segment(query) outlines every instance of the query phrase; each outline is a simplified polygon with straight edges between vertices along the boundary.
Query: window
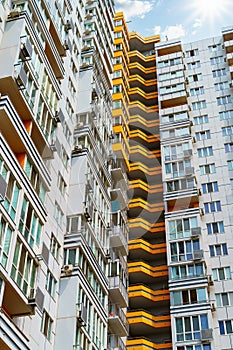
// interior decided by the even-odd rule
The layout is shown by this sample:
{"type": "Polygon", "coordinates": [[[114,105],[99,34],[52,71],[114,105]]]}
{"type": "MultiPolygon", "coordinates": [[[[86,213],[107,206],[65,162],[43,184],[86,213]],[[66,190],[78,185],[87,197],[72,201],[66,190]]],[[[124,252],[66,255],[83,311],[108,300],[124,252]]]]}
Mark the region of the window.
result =
{"type": "Polygon", "coordinates": [[[220,119],[221,120],[223,120],[233,118],[233,110],[228,110],[230,111],[224,111],[219,113],[220,119]]]}
{"type": "Polygon", "coordinates": [[[177,121],[185,119],[189,118],[188,117],[188,116],[187,112],[184,112],[180,113],[170,114],[168,115],[162,116],[162,123],[165,123],[177,121]]]}
{"type": "Polygon", "coordinates": [[[204,314],[195,316],[180,317],[175,319],[176,321],[176,333],[177,341],[181,341],[196,340],[201,339],[201,330],[208,329],[208,319],[207,314],[204,314]]]}
{"type": "Polygon", "coordinates": [[[55,201],[54,210],[54,217],[57,222],[61,227],[63,223],[63,221],[64,215],[58,204],[55,201]]]}
{"type": "Polygon", "coordinates": [[[53,321],[47,312],[44,309],[43,313],[41,327],[41,331],[49,341],[51,339],[52,327],[53,321]]]}
{"type": "Polygon", "coordinates": [[[218,69],[213,71],[212,73],[214,78],[216,77],[225,76],[226,74],[226,69],[224,68],[220,69],[218,69]]]}
{"type": "Polygon", "coordinates": [[[206,101],[202,100],[204,101],[200,101],[194,102],[192,104],[192,109],[195,110],[202,109],[206,108],[206,101]]]}
{"type": "Polygon", "coordinates": [[[76,249],[65,249],[64,252],[64,264],[70,264],[75,265],[76,261],[76,249]]]}
{"type": "Polygon", "coordinates": [[[3,267],[6,268],[7,263],[10,249],[12,234],[12,230],[8,225],[6,221],[2,218],[1,217],[0,226],[0,262],[3,267]]]}
{"type": "Polygon", "coordinates": [[[231,103],[231,96],[229,95],[225,96],[222,96],[217,98],[217,103],[218,107],[220,105],[224,105],[230,103],[231,103]]]}
{"type": "Polygon", "coordinates": [[[115,26],[122,26],[123,24],[122,20],[115,20],[115,26]]]}
{"type": "Polygon", "coordinates": [[[58,178],[57,187],[58,187],[60,191],[63,196],[66,194],[66,190],[67,186],[64,180],[64,179],[60,173],[58,173],[58,178]]]}
{"type": "Polygon", "coordinates": [[[217,307],[229,306],[233,306],[233,292],[225,292],[223,293],[215,294],[216,298],[216,303],[217,307]]]}
{"type": "Polygon", "coordinates": [[[202,116],[194,117],[193,120],[195,125],[204,124],[209,122],[208,115],[204,115],[202,116]]]}
{"type": "Polygon", "coordinates": [[[185,88],[184,84],[178,84],[174,85],[170,85],[165,87],[162,87],[159,89],[160,95],[169,94],[167,93],[172,93],[184,90],[185,88]]]}
{"type": "Polygon", "coordinates": [[[122,31],[117,31],[119,32],[114,32],[114,38],[122,38],[122,31]]]}
{"type": "Polygon", "coordinates": [[[229,83],[227,82],[222,82],[214,84],[215,88],[215,91],[220,91],[226,89],[230,88],[229,87],[229,83]]]}
{"type": "Polygon", "coordinates": [[[188,63],[187,66],[188,70],[198,68],[201,66],[200,61],[196,61],[194,62],[188,63]]]}
{"type": "Polygon", "coordinates": [[[201,175],[210,174],[216,173],[216,171],[215,164],[206,164],[208,165],[204,165],[200,166],[200,171],[201,175]]]}
{"type": "Polygon", "coordinates": [[[186,237],[190,237],[190,232],[191,228],[197,228],[198,226],[198,224],[197,217],[192,217],[190,218],[181,219],[173,220],[168,222],[168,230],[170,237],[171,240],[186,237]]]}
{"type": "Polygon", "coordinates": [[[190,142],[186,142],[179,144],[179,143],[175,145],[169,146],[164,146],[163,151],[165,157],[165,161],[175,160],[175,159],[179,158],[183,158],[184,156],[184,151],[192,149],[189,143],[190,142]]]}
{"type": "Polygon", "coordinates": [[[204,130],[206,131],[203,131],[195,133],[197,141],[209,139],[211,138],[210,133],[210,131],[208,130],[204,130]]]}
{"type": "Polygon", "coordinates": [[[202,303],[207,302],[208,298],[207,296],[207,292],[206,288],[194,288],[196,289],[191,289],[179,291],[171,292],[171,304],[174,306],[190,304],[198,303],[202,303]]]}
{"type": "Polygon", "coordinates": [[[188,79],[190,83],[195,82],[201,81],[203,78],[202,73],[200,73],[198,74],[190,75],[188,78],[188,79]]]}
{"type": "Polygon", "coordinates": [[[220,336],[221,335],[231,334],[233,333],[233,329],[232,324],[233,320],[225,320],[223,321],[219,321],[220,336]]]}
{"type": "Polygon", "coordinates": [[[36,214],[34,209],[27,199],[24,197],[22,205],[19,224],[18,228],[33,249],[35,242],[38,246],[40,244],[42,225],[37,215],[36,214]]]}
{"type": "Polygon", "coordinates": [[[198,251],[200,250],[200,246],[199,241],[197,238],[196,240],[188,241],[183,241],[172,243],[170,244],[171,260],[173,262],[178,262],[190,260],[193,260],[193,252],[198,251]]]}
{"type": "Polygon", "coordinates": [[[223,136],[232,135],[233,133],[233,127],[231,126],[227,127],[223,127],[222,130],[222,134],[223,136]]]}
{"type": "Polygon", "coordinates": [[[202,190],[203,194],[215,192],[218,192],[219,191],[218,187],[218,183],[216,182],[212,182],[208,183],[202,184],[202,190]]]}
{"type": "Polygon", "coordinates": [[[162,132],[162,138],[163,138],[180,137],[186,135],[190,135],[190,128],[188,127],[182,127],[184,128],[179,128],[167,130],[162,132]]]}
{"type": "Polygon", "coordinates": [[[46,289],[50,295],[54,298],[55,297],[57,281],[56,280],[50,271],[48,269],[46,280],[46,289]]]}
{"type": "Polygon", "coordinates": [[[165,163],[165,169],[166,175],[170,175],[173,178],[184,176],[185,176],[185,169],[190,168],[191,168],[191,162],[190,160],[186,160],[184,161],[175,162],[169,163],[165,163]]]}
{"type": "Polygon", "coordinates": [[[122,70],[117,70],[115,71],[114,71],[113,75],[113,79],[119,78],[122,77],[122,70]]]}
{"type": "Polygon", "coordinates": [[[221,52],[222,50],[222,44],[215,44],[213,45],[212,45],[208,47],[210,52],[212,53],[213,52],[221,52]]]}
{"type": "Polygon", "coordinates": [[[186,51],[186,57],[193,57],[199,55],[199,53],[198,49],[191,49],[193,50],[186,51]]]}
{"type": "Polygon", "coordinates": [[[27,297],[28,297],[31,291],[31,290],[35,288],[36,269],[36,265],[33,259],[29,254],[28,251],[21,241],[17,239],[16,243],[15,248],[12,266],[11,269],[11,275],[12,279],[16,282],[19,287],[27,297]]]}
{"type": "Polygon", "coordinates": [[[233,143],[226,143],[228,144],[224,144],[225,152],[226,153],[228,153],[233,152],[233,143]]]}
{"type": "Polygon", "coordinates": [[[113,88],[113,93],[115,94],[116,93],[120,93],[122,90],[122,85],[120,84],[118,85],[114,85],[113,88]]]}
{"type": "Polygon", "coordinates": [[[198,156],[199,158],[204,157],[212,156],[213,154],[213,150],[211,145],[210,147],[206,147],[198,149],[197,150],[198,152],[198,156]]]}
{"type": "Polygon", "coordinates": [[[158,67],[160,68],[172,66],[177,65],[182,63],[182,59],[180,56],[179,58],[169,59],[171,60],[166,60],[159,62],[158,63],[158,67]]]}
{"type": "Polygon", "coordinates": [[[233,160],[229,160],[231,161],[227,161],[228,169],[229,170],[233,170],[233,160]]]}
{"type": "Polygon", "coordinates": [[[204,87],[200,87],[196,88],[191,88],[190,91],[190,95],[192,96],[196,96],[204,94],[204,87]]]}
{"type": "Polygon", "coordinates": [[[184,179],[172,181],[166,182],[167,188],[167,192],[180,191],[178,190],[192,189],[196,186],[194,178],[189,178],[191,179],[184,179]]]}
{"type": "Polygon", "coordinates": [[[180,71],[173,71],[168,73],[162,74],[159,75],[159,81],[161,81],[173,79],[181,77],[185,76],[184,75],[183,70],[178,70],[180,71]]]}
{"type": "Polygon", "coordinates": [[[175,349],[180,350],[211,350],[211,346],[210,344],[206,344],[200,345],[200,344],[198,345],[191,345],[183,346],[179,346],[175,349]]]}
{"type": "Polygon", "coordinates": [[[214,57],[210,58],[211,65],[220,64],[218,63],[223,63],[224,61],[224,57],[222,56],[217,56],[219,57],[214,57]]]}
{"type": "Polygon", "coordinates": [[[207,230],[208,234],[213,234],[224,233],[224,226],[223,221],[218,222],[208,223],[207,224],[207,230]]]}
{"type": "Polygon", "coordinates": [[[50,251],[56,260],[58,260],[59,255],[60,251],[60,245],[54,235],[53,233],[51,236],[50,247],[50,251]]]}
{"type": "Polygon", "coordinates": [[[204,267],[203,263],[197,263],[199,264],[182,265],[176,266],[172,266],[170,272],[171,270],[171,276],[172,280],[187,279],[187,278],[200,277],[204,276],[204,267]]]}
{"type": "Polygon", "coordinates": [[[215,281],[226,280],[230,280],[231,278],[231,274],[230,267],[221,267],[223,268],[218,268],[212,269],[213,275],[214,282],[215,281]]]}
{"type": "Polygon", "coordinates": [[[221,210],[221,205],[220,201],[212,201],[214,202],[204,203],[204,205],[205,213],[220,212],[221,210]]]}
{"type": "Polygon", "coordinates": [[[228,255],[227,244],[223,243],[225,244],[221,244],[211,245],[209,246],[210,254],[211,257],[219,256],[228,255]]]}

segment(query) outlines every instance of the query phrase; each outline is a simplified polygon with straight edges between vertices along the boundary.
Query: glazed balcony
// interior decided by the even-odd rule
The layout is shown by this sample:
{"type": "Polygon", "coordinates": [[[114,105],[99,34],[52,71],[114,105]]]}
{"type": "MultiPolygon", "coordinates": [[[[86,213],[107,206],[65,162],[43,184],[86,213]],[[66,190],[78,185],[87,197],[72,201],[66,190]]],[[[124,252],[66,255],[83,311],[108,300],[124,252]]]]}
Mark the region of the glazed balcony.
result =
{"type": "Polygon", "coordinates": [[[124,312],[118,305],[114,304],[110,306],[110,308],[108,320],[109,328],[111,333],[114,334],[119,335],[117,336],[124,337],[128,335],[128,333],[129,327],[127,322],[126,315],[124,312]]]}
{"type": "Polygon", "coordinates": [[[109,294],[111,301],[111,302],[120,304],[122,308],[123,307],[124,308],[128,306],[128,296],[127,289],[124,285],[120,277],[121,276],[112,276],[114,277],[109,277],[109,294]]]}
{"type": "Polygon", "coordinates": [[[107,350],[126,350],[126,345],[124,341],[119,337],[113,334],[112,334],[108,336],[108,345],[107,350]]]}
{"type": "Polygon", "coordinates": [[[117,226],[113,226],[109,233],[110,242],[110,246],[120,251],[123,256],[127,255],[128,253],[128,228],[127,230],[126,226],[118,225],[117,226]]]}
{"type": "MultiPolygon", "coordinates": [[[[13,321],[4,310],[3,308],[0,308],[0,324],[1,332],[3,335],[0,340],[0,349],[3,350],[8,350],[13,349],[12,346],[12,342],[14,345],[14,349],[21,350],[30,350],[29,344],[29,340],[25,335],[13,322],[13,321]]],[[[14,298],[11,300],[15,302],[14,298]]]]}

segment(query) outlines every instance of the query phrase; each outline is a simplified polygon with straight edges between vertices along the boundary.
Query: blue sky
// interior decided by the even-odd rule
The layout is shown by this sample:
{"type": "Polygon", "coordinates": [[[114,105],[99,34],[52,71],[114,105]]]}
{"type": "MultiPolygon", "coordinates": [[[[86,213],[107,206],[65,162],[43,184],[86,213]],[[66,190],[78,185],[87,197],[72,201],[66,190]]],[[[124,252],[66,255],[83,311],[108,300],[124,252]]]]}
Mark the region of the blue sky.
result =
{"type": "Polygon", "coordinates": [[[184,42],[188,42],[221,35],[221,28],[228,26],[233,25],[233,0],[150,0],[115,0],[116,11],[124,11],[128,22],[129,31],[137,31],[144,36],[148,36],[156,34],[160,34],[163,41],[167,37],[169,40],[179,38],[184,42]]]}

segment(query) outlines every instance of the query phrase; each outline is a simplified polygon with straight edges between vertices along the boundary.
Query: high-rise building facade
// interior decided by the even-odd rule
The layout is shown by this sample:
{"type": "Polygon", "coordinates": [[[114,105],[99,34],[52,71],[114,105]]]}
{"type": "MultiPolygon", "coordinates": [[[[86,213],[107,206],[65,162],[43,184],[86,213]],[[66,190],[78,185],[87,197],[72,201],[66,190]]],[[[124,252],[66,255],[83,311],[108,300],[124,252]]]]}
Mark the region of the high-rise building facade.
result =
{"type": "Polygon", "coordinates": [[[159,42],[159,36],[143,38],[135,32],[129,34],[126,25],[123,14],[118,12],[114,18],[115,22],[113,96],[113,112],[114,130],[120,142],[119,148],[122,153],[122,157],[127,159],[127,163],[129,182],[129,207],[128,211],[129,237],[128,271],[129,275],[129,306],[127,316],[130,328],[129,336],[127,342],[127,349],[155,348],[172,349],[170,329],[168,278],[168,271],[166,257],[166,244],[162,179],[162,175],[159,128],[158,97],[156,71],[155,43],[159,42]]]}
{"type": "Polygon", "coordinates": [[[177,41],[159,42],[158,38],[143,38],[135,33],[128,33],[122,12],[115,15],[115,68],[113,84],[115,89],[113,115],[118,118],[116,133],[120,134],[128,154],[129,192],[130,196],[128,216],[129,226],[129,253],[128,260],[129,282],[129,306],[127,316],[130,328],[126,349],[161,349],[194,350],[232,349],[232,293],[233,289],[232,276],[232,169],[232,123],[233,109],[232,76],[233,28],[224,29],[221,36],[187,44],[177,41]],[[157,208],[161,215],[156,217],[155,203],[159,204],[157,208]],[[156,195],[152,194],[152,189],[156,189],[156,195]],[[154,172],[150,178],[152,167],[154,172]]]}
{"type": "Polygon", "coordinates": [[[113,40],[113,0],[85,1],[57,0],[23,1],[0,1],[0,137],[1,141],[0,168],[0,350],[68,349],[73,350],[100,350],[110,348],[125,349],[125,338],[128,333],[125,310],[128,304],[126,258],[128,250],[127,241],[128,230],[125,210],[127,206],[127,179],[124,169],[124,161],[112,153],[113,137],[111,107],[113,40]]]}

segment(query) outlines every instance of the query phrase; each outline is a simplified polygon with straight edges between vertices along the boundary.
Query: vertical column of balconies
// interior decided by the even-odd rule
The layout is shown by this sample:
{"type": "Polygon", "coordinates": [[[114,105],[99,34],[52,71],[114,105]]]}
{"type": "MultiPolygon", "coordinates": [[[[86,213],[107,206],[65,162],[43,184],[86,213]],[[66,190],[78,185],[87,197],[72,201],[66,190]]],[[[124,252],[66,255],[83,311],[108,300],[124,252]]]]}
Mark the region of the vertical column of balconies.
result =
{"type": "Polygon", "coordinates": [[[1,152],[0,171],[6,191],[2,195],[0,212],[2,229],[0,242],[1,326],[4,335],[0,342],[0,347],[4,349],[38,349],[44,346],[50,348],[54,346],[58,292],[58,282],[62,257],[61,247],[63,242],[64,220],[67,199],[65,190],[69,174],[69,159],[68,155],[71,150],[70,137],[72,130],[71,112],[65,111],[65,106],[61,101],[64,86],[62,81],[64,74],[70,72],[66,64],[70,57],[63,45],[65,39],[73,36],[66,25],[73,15],[72,6],[66,2],[50,1],[29,1],[19,2],[3,1],[0,6],[6,11],[2,17],[2,34],[0,48],[0,59],[1,63],[0,76],[1,152]],[[58,26],[54,16],[60,17],[58,26]],[[34,333],[33,328],[39,331],[34,333]]]}
{"type": "Polygon", "coordinates": [[[130,328],[127,343],[127,349],[152,348],[171,349],[169,306],[169,294],[167,285],[168,273],[166,261],[165,229],[164,225],[160,155],[159,121],[158,116],[156,68],[153,47],[158,37],[143,39],[135,33],[129,34],[122,12],[115,15],[115,16],[115,41],[113,93],[113,116],[114,130],[117,136],[114,148],[118,151],[118,156],[124,159],[128,169],[129,185],[129,209],[128,213],[129,233],[129,254],[128,258],[129,280],[129,306],[127,316],[130,328]]]}
{"type": "Polygon", "coordinates": [[[200,192],[195,175],[196,171],[194,167],[195,139],[192,135],[192,122],[190,118],[190,112],[188,84],[185,68],[184,55],[180,41],[160,43],[156,45],[158,82],[159,92],[160,124],[161,137],[165,211],[169,274],[169,288],[171,295],[171,314],[173,342],[177,347],[186,349],[187,341],[190,345],[194,344],[201,349],[211,349],[212,331],[211,305],[208,295],[209,288],[213,283],[211,278],[207,276],[204,255],[204,242],[201,228],[203,211],[199,207],[199,198],[200,192]]]}

